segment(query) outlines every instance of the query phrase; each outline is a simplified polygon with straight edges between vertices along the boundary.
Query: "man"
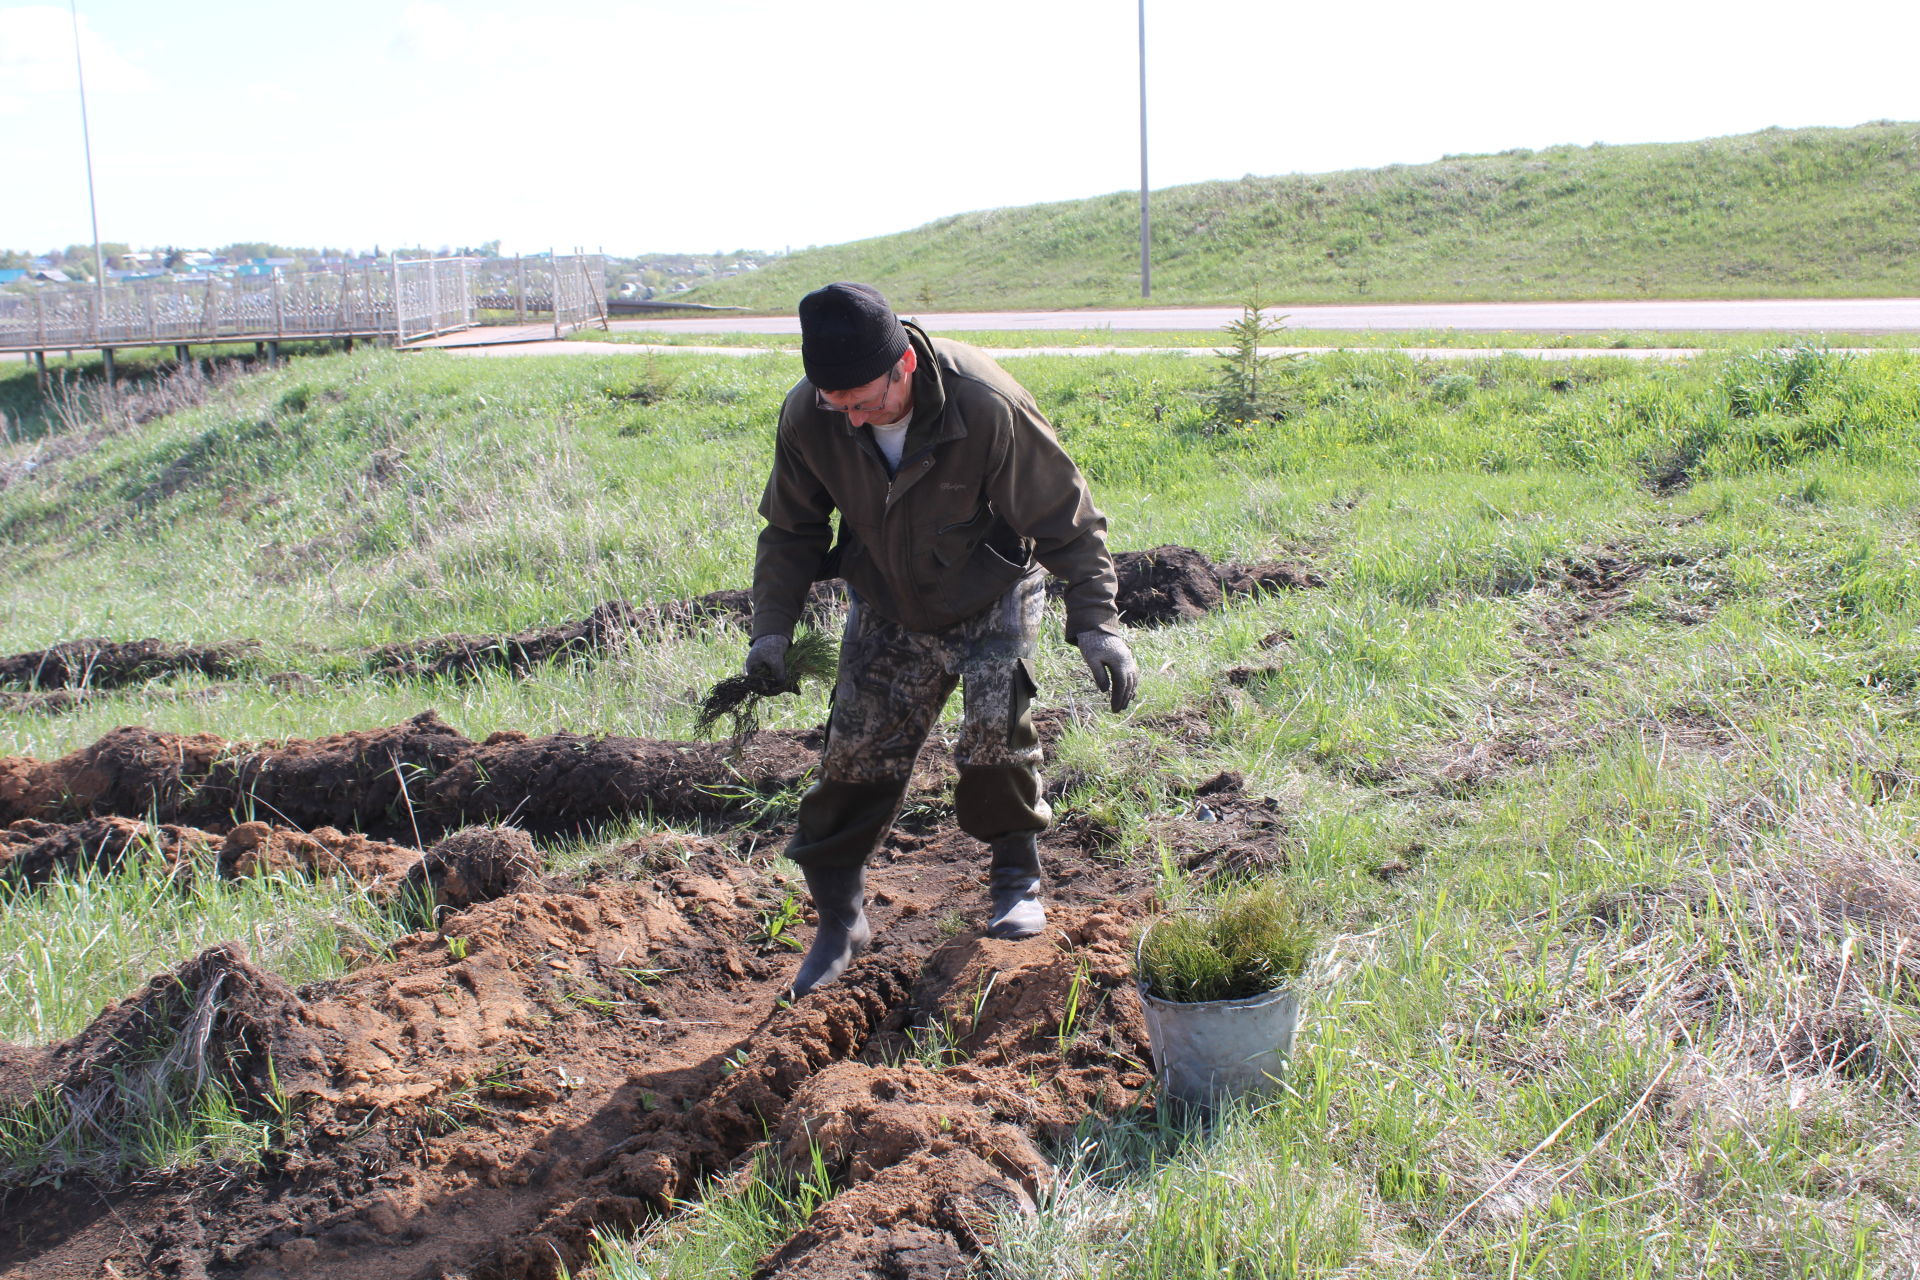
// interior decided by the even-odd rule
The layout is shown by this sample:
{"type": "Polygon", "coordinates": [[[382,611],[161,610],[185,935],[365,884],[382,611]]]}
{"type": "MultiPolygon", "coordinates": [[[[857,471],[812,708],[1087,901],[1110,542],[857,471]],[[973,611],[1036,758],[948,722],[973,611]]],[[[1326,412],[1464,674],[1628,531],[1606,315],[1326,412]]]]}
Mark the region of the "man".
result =
{"type": "Polygon", "coordinates": [[[819,779],[803,797],[788,854],[803,870],[820,922],[791,989],[795,998],[836,978],[871,939],[864,908],[864,867],[895,817],[919,750],[956,683],[965,683],[955,806],[961,828],[990,846],[990,936],[1029,937],[1045,928],[1036,838],[1052,819],[1039,784],[1040,744],[1028,710],[1035,689],[1032,666],[1048,570],[1066,581],[1067,630],[1117,713],[1132,701],[1139,675],[1114,609],[1116,577],[1105,543],[1105,519],[1030,395],[982,352],[902,324],[876,289],[836,282],[807,295],[799,305],[805,378],[785,397],[754,571],[752,637],[745,670],[785,681],[785,652],[812,582],[844,576],[851,599],[819,779]],[[834,544],[829,518],[838,511],[840,536],[834,544]]]}

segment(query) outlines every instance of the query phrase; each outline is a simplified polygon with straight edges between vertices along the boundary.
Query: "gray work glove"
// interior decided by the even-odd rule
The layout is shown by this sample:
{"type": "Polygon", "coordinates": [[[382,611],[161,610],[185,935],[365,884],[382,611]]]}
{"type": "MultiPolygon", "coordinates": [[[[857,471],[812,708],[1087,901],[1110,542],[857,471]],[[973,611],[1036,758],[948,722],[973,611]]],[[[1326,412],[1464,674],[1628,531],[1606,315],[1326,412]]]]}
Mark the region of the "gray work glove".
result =
{"type": "Polygon", "coordinates": [[[773,684],[783,687],[788,683],[786,657],[790,643],[789,638],[774,633],[757,637],[751,643],[745,663],[744,672],[749,677],[761,677],[773,684]]]}
{"type": "Polygon", "coordinates": [[[1110,708],[1117,713],[1124,710],[1134,698],[1139,683],[1139,668],[1126,641],[1118,636],[1098,631],[1088,631],[1075,638],[1099,691],[1110,692],[1110,708]]]}

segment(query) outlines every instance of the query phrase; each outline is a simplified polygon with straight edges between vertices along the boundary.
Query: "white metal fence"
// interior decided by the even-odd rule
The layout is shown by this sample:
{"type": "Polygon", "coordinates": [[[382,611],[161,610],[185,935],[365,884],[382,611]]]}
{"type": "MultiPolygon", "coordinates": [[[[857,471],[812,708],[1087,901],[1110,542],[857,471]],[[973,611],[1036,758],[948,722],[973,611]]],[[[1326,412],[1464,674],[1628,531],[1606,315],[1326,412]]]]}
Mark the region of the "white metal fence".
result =
{"type": "Polygon", "coordinates": [[[555,255],[551,256],[475,260],[472,285],[479,324],[526,324],[551,318],[556,336],[585,324],[606,319],[605,293],[606,265],[602,255],[555,255]]]}
{"type": "Polygon", "coordinates": [[[556,336],[605,316],[605,262],[599,254],[514,259],[439,258],[316,271],[275,271],[269,275],[200,281],[146,280],[94,285],[48,285],[23,293],[0,293],[0,350],[17,351],[328,338],[389,338],[402,343],[505,319],[526,323],[551,317],[556,336]]]}

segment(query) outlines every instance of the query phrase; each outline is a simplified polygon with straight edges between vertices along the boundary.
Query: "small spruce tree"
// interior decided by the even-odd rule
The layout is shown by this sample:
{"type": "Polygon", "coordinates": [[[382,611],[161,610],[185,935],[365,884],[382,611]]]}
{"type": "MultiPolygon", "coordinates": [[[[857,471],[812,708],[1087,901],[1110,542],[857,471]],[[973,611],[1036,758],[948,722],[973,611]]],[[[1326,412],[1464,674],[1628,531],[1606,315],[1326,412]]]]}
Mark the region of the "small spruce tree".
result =
{"type": "Polygon", "coordinates": [[[1256,290],[1244,302],[1242,316],[1222,327],[1231,346],[1218,352],[1220,359],[1208,397],[1214,429],[1227,430],[1236,425],[1260,421],[1280,421],[1289,415],[1292,405],[1278,367],[1298,353],[1282,357],[1264,354],[1260,348],[1282,330],[1284,318],[1268,319],[1260,295],[1256,290]]]}

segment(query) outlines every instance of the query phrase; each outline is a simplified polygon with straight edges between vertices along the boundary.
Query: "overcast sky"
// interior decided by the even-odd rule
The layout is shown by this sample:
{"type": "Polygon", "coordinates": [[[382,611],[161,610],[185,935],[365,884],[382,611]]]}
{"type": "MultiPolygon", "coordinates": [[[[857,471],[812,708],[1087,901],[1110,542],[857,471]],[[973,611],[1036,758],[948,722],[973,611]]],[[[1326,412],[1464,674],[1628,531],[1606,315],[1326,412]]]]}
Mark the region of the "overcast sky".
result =
{"type": "MultiPolygon", "coordinates": [[[[1135,0],[965,0],[946,4],[773,0],[448,0],[444,4],[335,0],[318,5],[202,0],[79,0],[102,238],[144,245],[212,245],[240,239],[359,247],[504,241],[507,250],[583,246],[616,252],[802,248],[902,230],[952,212],[1091,195],[1138,186],[1135,0]]],[[[1810,5],[1749,0],[1619,0],[1595,7],[1522,2],[1289,4],[1263,0],[1147,0],[1151,184],[1370,166],[1521,146],[1683,140],[1764,128],[1920,119],[1920,2],[1810,5]]],[[[65,5],[0,3],[0,247],[41,248],[89,239],[70,19],[65,5]]]]}

